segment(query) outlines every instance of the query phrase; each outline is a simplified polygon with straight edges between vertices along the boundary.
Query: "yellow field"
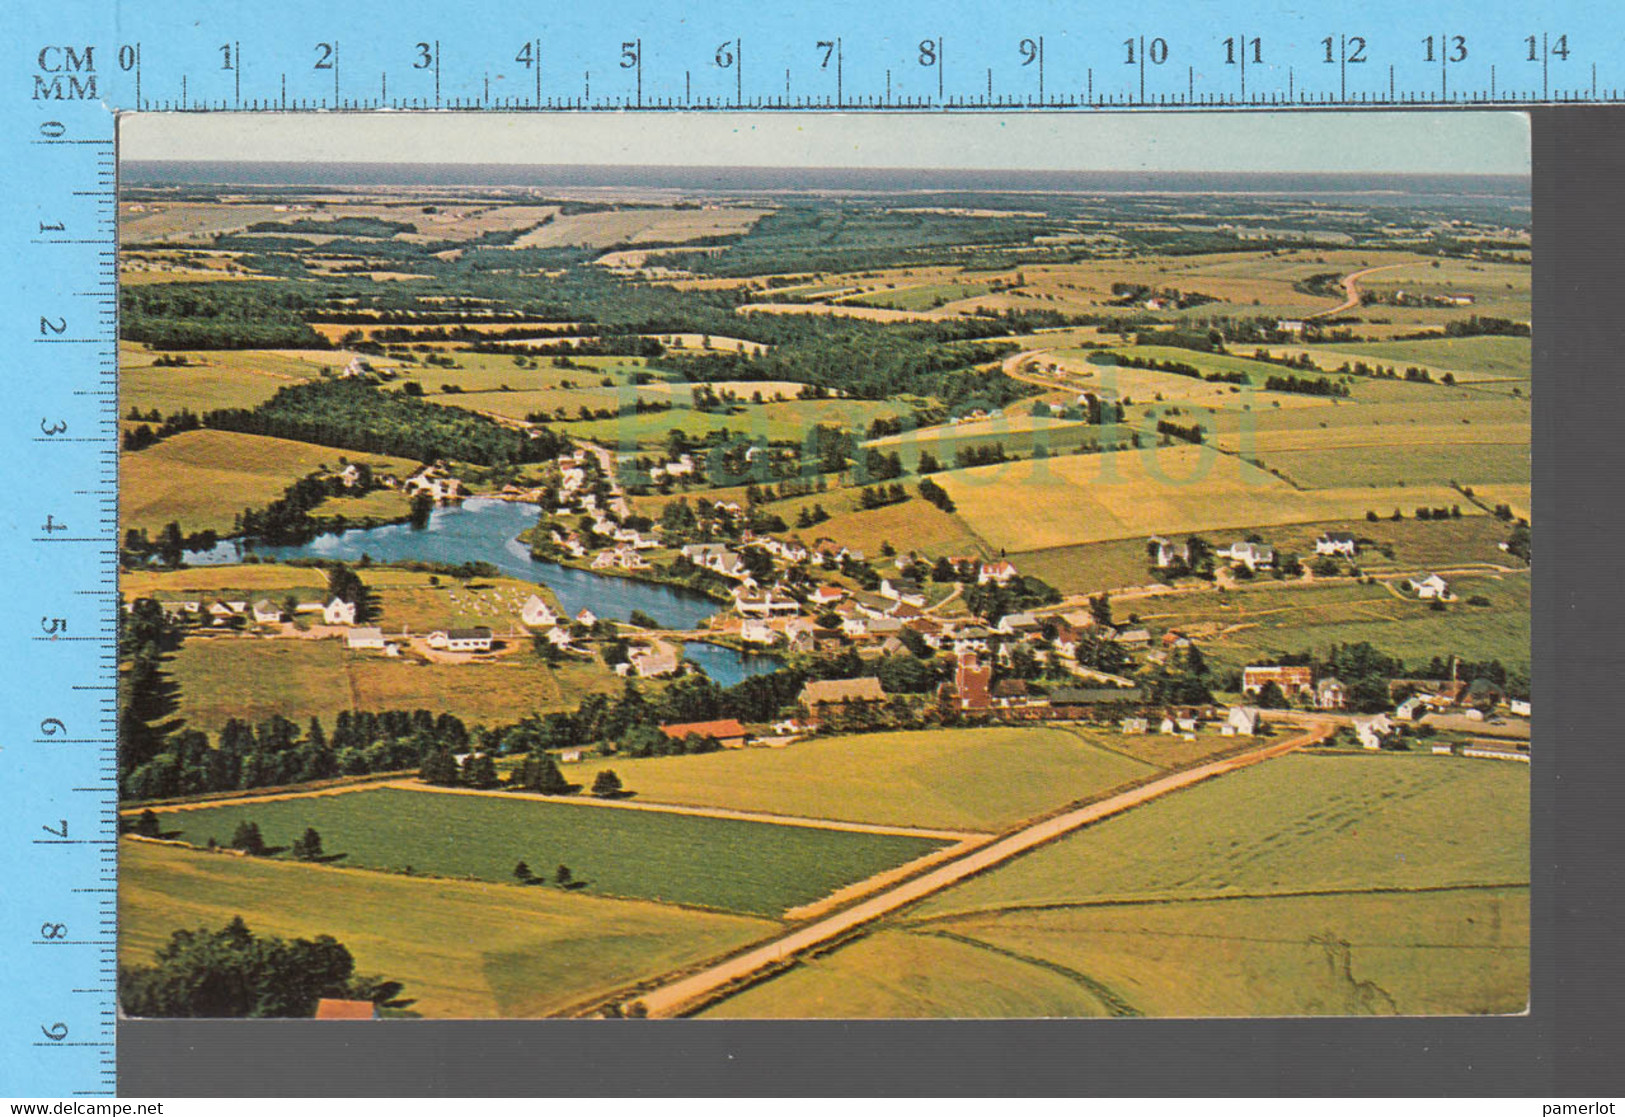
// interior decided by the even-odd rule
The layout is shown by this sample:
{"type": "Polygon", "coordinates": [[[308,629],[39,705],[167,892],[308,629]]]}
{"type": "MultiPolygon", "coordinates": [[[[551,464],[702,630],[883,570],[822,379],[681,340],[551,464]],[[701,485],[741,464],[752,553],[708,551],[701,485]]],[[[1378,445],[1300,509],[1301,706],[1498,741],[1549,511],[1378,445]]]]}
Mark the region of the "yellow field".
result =
{"type": "MultiPolygon", "coordinates": [[[[976,730],[932,730],[814,738],[780,749],[745,749],[693,756],[614,760],[615,771],[640,801],[729,808],[888,825],[995,830],[1154,772],[1153,764],[1119,752],[1117,733],[1045,728],[996,727],[976,730]]],[[[606,762],[597,760],[564,768],[574,782],[582,782],[606,762]]]]}
{"type": "Polygon", "coordinates": [[[208,242],[217,234],[242,231],[253,223],[315,216],[311,214],[291,214],[273,205],[229,204],[187,202],[125,202],[119,206],[119,231],[121,244],[156,242],[175,243],[208,242]]]}
{"type": "Polygon", "coordinates": [[[1022,461],[946,472],[934,478],[948,491],[965,523],[992,546],[1016,552],[1120,538],[1363,517],[1366,511],[1423,504],[1448,506],[1462,502],[1461,495],[1441,485],[1329,488],[1311,492],[1297,491],[1276,477],[1210,448],[1182,444],[1168,447],[1022,461]]]}
{"type": "Polygon", "coordinates": [[[406,475],[417,464],[403,459],[357,454],[310,444],[246,434],[206,429],[181,433],[143,451],[120,455],[120,519],[123,527],[144,527],[154,534],[169,521],[177,521],[185,533],[208,529],[230,531],[234,515],[246,507],[262,507],[280,496],[290,483],[320,467],[336,468],[341,458],[369,463],[375,471],[406,475]]]}
{"type": "Polygon", "coordinates": [[[120,856],[120,963],[146,965],[175,929],[219,928],[240,914],[255,933],[291,937],[333,936],[353,953],[359,973],[400,980],[416,1014],[443,1018],[535,1017],[551,1014],[644,976],[689,964],[767,935],[777,924],[761,919],[713,913],[648,902],[604,898],[547,888],[426,879],[288,862],[215,855],[131,841],[123,843],[120,856]]]}
{"type": "Polygon", "coordinates": [[[164,416],[186,407],[200,414],[212,409],[256,406],[286,385],[318,376],[323,369],[342,369],[351,356],[344,352],[254,351],[194,351],[179,353],[189,361],[184,367],[157,367],[153,363],[157,355],[134,343],[120,343],[120,404],[126,413],[132,405],[144,413],[156,407],[164,416]]]}
{"type": "Polygon", "coordinates": [[[569,246],[606,247],[614,244],[648,242],[678,242],[712,236],[744,233],[770,210],[734,207],[685,210],[662,208],[630,208],[598,213],[584,213],[560,216],[520,237],[513,248],[543,248],[569,246]]]}

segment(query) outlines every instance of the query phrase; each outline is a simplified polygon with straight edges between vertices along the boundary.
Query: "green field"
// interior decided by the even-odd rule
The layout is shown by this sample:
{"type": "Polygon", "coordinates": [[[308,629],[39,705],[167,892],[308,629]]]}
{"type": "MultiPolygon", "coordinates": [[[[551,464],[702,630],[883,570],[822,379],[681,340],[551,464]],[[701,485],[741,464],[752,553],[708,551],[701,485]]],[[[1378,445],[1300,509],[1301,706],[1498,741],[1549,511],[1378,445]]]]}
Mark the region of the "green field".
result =
{"type": "Polygon", "coordinates": [[[587,692],[618,690],[622,682],[596,660],[571,660],[552,668],[526,649],[480,663],[423,663],[409,657],[390,658],[368,651],[349,651],[341,640],[272,639],[193,636],[165,665],[180,690],[179,714],[189,727],[214,731],[234,716],[254,723],[277,714],[301,722],[314,715],[330,726],[339,711],[432,708],[474,722],[511,722],[531,713],[573,708],[587,692]]]}
{"type": "Polygon", "coordinates": [[[1324,366],[1330,361],[1337,363],[1349,358],[1373,360],[1405,366],[1415,365],[1477,379],[1487,378],[1530,379],[1533,346],[1529,338],[1482,336],[1377,342],[1347,342],[1309,347],[1309,351],[1323,356],[1316,362],[1324,366]]]}
{"type": "Polygon", "coordinates": [[[1335,644],[1367,642],[1414,665],[1454,653],[1473,660],[1499,659],[1510,668],[1527,670],[1531,661],[1530,581],[1526,573],[1498,576],[1478,575],[1447,578],[1459,599],[1440,612],[1411,596],[1392,592],[1382,584],[1364,585],[1347,581],[1301,586],[1262,582],[1225,594],[1205,593],[1148,598],[1135,603],[1141,617],[1160,627],[1176,627],[1197,637],[1210,657],[1234,667],[1282,652],[1327,651],[1335,644]],[[1487,597],[1490,606],[1468,605],[1467,597],[1487,597]]]}
{"type": "Polygon", "coordinates": [[[308,825],[317,828],[329,855],[343,854],[342,865],[475,879],[509,883],[517,860],[540,872],[565,863],[592,894],[657,900],[767,916],[821,898],[842,887],[927,854],[944,843],[921,838],[860,833],[656,812],[610,809],[536,800],[385,789],[330,796],[222,806],[159,815],[165,832],[200,847],[210,838],[227,845],[239,821],[254,820],[272,847],[287,847],[308,825]]]}
{"type": "MultiPolygon", "coordinates": [[[[970,730],[935,730],[807,739],[784,749],[747,749],[700,755],[615,761],[616,772],[641,801],[735,808],[810,817],[933,828],[1002,829],[1033,815],[1148,774],[1153,767],[1094,744],[1095,738],[1110,747],[1117,735],[1077,733],[1055,728],[991,728],[970,730]]],[[[602,762],[565,767],[572,781],[583,783],[602,762]]]]}
{"type": "Polygon", "coordinates": [[[1290,756],[1235,772],[1099,824],[923,902],[916,913],[932,916],[1053,903],[1183,899],[1319,891],[1527,884],[1529,769],[1524,765],[1416,755],[1290,756]]]}
{"type": "Polygon", "coordinates": [[[354,954],[358,971],[401,981],[414,1013],[437,1018],[537,1017],[555,1013],[647,975],[686,965],[767,935],[776,926],[764,920],[546,888],[426,879],[204,853],[129,841],[120,849],[120,963],[146,965],[175,929],[218,928],[239,914],[256,933],[294,937],[333,936],[354,954]]]}
{"type": "Polygon", "coordinates": [[[125,527],[143,527],[155,535],[168,521],[177,521],[186,534],[202,530],[230,531],[234,516],[247,507],[262,507],[281,496],[289,484],[321,467],[337,468],[341,459],[369,463],[375,471],[406,475],[415,470],[417,464],[403,459],[361,454],[289,440],[208,429],[180,433],[142,451],[120,454],[120,523],[125,527]]]}
{"type": "MultiPolygon", "coordinates": [[[[1488,483],[1528,483],[1531,479],[1531,449],[1527,439],[1509,443],[1470,444],[1466,443],[1404,445],[1402,451],[1385,453],[1368,446],[1297,451],[1270,451],[1265,458],[1266,464],[1307,489],[1342,487],[1353,477],[1370,486],[1388,488],[1401,485],[1440,485],[1455,481],[1474,487],[1488,483]]],[[[1413,509],[1402,505],[1407,514],[1413,509]]]]}
{"type": "Polygon", "coordinates": [[[1204,783],[1087,829],[921,902],[875,935],[800,965],[711,1008],[713,1016],[1302,1015],[1519,1012],[1526,1003],[1528,979],[1528,769],[1521,765],[1421,756],[1291,756],[1204,783]]]}

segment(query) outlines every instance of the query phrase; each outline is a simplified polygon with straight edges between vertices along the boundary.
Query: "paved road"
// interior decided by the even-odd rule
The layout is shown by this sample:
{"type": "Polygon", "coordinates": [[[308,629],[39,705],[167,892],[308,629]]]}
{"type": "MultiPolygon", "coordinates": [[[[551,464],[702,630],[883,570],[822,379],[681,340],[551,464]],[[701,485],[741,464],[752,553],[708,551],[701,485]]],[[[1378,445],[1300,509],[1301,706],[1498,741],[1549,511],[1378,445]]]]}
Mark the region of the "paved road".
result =
{"type": "Polygon", "coordinates": [[[1178,789],[1285,754],[1331,734],[1335,727],[1331,722],[1315,722],[1305,733],[1243,753],[1183,770],[1104,799],[1033,824],[871,898],[696,973],[676,979],[638,997],[650,1017],[674,1017],[722,989],[808,949],[832,941],[861,926],[1086,825],[1133,808],[1178,789]]]}

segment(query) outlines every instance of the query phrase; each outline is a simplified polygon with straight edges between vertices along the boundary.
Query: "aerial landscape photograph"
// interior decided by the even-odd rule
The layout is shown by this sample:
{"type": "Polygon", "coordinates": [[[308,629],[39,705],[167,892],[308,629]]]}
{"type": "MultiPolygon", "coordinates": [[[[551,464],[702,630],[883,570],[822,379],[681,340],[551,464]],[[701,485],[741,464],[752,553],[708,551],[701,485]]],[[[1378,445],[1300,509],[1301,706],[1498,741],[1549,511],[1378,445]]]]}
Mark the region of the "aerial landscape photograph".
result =
{"type": "Polygon", "coordinates": [[[1532,238],[1527,117],[1513,113],[1121,114],[1030,119],[764,119],[749,128],[680,115],[466,120],[446,114],[122,118],[119,145],[119,997],[128,1017],[879,1019],[1504,1015],[1528,1009],[1530,952],[1532,238]]]}

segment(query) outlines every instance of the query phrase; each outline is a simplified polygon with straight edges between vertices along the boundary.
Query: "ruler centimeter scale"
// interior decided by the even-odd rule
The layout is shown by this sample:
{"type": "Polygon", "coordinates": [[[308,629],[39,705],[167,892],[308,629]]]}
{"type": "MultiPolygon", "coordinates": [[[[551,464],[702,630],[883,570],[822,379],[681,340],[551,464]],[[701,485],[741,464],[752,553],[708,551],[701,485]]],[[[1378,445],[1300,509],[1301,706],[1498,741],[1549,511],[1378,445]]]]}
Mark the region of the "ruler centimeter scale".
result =
{"type": "Polygon", "coordinates": [[[1404,106],[1461,108],[1625,101],[1625,14],[1586,0],[1561,0],[1530,10],[1499,2],[1370,0],[1361,6],[1303,5],[1288,13],[1245,10],[1224,0],[1148,0],[1123,13],[1065,9],[1037,0],[1015,0],[992,11],[950,10],[906,0],[886,7],[836,0],[813,11],[769,12],[742,0],[715,0],[686,9],[515,12],[509,4],[459,3],[454,21],[434,2],[361,0],[338,11],[315,0],[291,0],[266,13],[215,12],[197,3],[117,7],[108,0],[65,0],[13,10],[0,175],[7,202],[0,223],[10,365],[0,429],[11,484],[0,487],[9,593],[0,597],[8,696],[0,756],[0,944],[0,1095],[69,1096],[115,1092],[117,783],[117,279],[115,110],[266,112],[399,109],[471,111],[972,111],[1265,109],[1404,106]]]}

